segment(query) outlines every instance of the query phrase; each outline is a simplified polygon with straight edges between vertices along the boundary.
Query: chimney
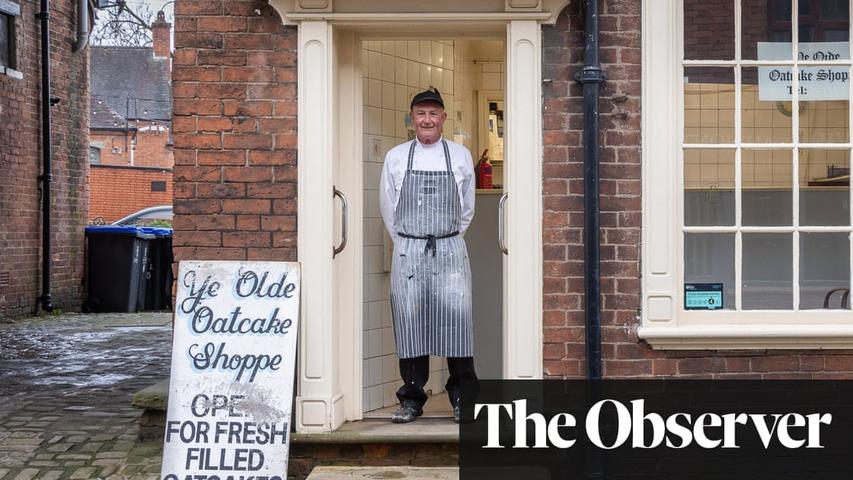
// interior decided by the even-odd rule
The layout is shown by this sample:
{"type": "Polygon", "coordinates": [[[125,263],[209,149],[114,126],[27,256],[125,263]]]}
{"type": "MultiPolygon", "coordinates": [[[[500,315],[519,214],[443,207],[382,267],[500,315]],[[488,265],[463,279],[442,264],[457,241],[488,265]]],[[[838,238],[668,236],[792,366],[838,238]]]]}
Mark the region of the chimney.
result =
{"type": "Polygon", "coordinates": [[[171,24],[165,21],[165,14],[162,10],[157,12],[157,17],[156,21],[152,23],[151,27],[152,31],[153,51],[155,58],[170,58],[171,54],[171,45],[170,36],[171,24]]]}

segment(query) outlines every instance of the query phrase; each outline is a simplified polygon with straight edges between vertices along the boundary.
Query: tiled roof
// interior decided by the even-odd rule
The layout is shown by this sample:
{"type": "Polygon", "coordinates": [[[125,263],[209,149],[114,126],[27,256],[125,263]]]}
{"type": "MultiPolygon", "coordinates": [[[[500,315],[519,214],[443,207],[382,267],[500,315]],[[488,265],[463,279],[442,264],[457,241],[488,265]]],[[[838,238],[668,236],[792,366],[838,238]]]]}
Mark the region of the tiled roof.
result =
{"type": "Polygon", "coordinates": [[[167,58],[154,58],[152,47],[142,47],[93,46],[91,50],[91,128],[123,128],[125,120],[148,120],[171,121],[171,96],[169,62],[167,58]]]}

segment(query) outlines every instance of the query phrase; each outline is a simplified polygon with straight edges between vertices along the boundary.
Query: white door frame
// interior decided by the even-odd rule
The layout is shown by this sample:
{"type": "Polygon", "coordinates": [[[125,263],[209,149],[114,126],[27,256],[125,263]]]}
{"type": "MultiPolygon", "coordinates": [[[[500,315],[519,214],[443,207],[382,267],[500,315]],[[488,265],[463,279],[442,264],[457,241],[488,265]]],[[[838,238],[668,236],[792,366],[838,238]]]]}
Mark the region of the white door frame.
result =
{"type": "MultiPolygon", "coordinates": [[[[303,271],[301,323],[295,416],[297,432],[318,432],[335,430],[346,421],[362,419],[362,288],[361,235],[362,201],[361,94],[357,27],[362,23],[376,32],[376,19],[389,21],[380,14],[334,23],[334,14],[312,16],[303,13],[298,16],[298,255],[303,271]],[[332,246],[339,243],[340,210],[332,196],[333,184],[349,197],[348,247],[333,259],[332,246]]],[[[493,27],[496,21],[506,26],[507,65],[505,173],[506,207],[506,243],[509,253],[504,262],[504,379],[534,379],[542,377],[542,173],[541,23],[557,15],[521,13],[515,14],[483,14],[482,22],[493,27]]],[[[417,17],[419,22],[434,22],[436,28],[448,29],[448,18],[439,16],[431,20],[417,17]]],[[[478,16],[469,14],[466,23],[475,22],[478,16]]]]}

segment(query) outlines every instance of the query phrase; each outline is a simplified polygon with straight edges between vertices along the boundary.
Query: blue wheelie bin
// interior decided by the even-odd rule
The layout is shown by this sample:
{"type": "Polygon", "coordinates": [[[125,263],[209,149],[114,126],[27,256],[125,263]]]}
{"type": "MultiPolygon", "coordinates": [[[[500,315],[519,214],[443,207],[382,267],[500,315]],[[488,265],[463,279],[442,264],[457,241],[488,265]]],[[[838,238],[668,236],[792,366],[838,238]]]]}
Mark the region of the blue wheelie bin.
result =
{"type": "Polygon", "coordinates": [[[144,308],[146,293],[149,261],[150,241],[156,238],[154,234],[145,232],[143,228],[130,226],[92,226],[86,228],[85,232],[88,246],[87,251],[87,271],[86,278],[87,292],[86,309],[95,312],[137,312],[144,308]]]}
{"type": "Polygon", "coordinates": [[[143,232],[154,236],[150,243],[146,276],[147,285],[144,292],[143,310],[164,310],[171,308],[171,293],[173,280],[172,265],[173,261],[172,248],[172,240],[173,230],[168,228],[142,227],[143,232]]]}

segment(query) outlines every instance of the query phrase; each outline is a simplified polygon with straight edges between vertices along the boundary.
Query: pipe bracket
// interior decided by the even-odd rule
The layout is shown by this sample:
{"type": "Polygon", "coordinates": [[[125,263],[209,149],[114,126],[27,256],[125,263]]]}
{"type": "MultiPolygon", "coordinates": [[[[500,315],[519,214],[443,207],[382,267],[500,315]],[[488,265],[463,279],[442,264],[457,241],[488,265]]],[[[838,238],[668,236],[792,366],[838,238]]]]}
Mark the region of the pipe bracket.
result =
{"type": "Polygon", "coordinates": [[[582,84],[591,83],[602,83],[607,80],[607,73],[600,66],[588,65],[575,73],[574,78],[576,81],[582,84]]]}

